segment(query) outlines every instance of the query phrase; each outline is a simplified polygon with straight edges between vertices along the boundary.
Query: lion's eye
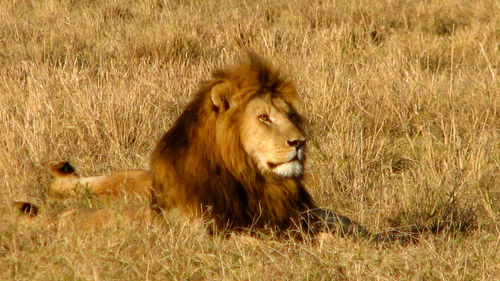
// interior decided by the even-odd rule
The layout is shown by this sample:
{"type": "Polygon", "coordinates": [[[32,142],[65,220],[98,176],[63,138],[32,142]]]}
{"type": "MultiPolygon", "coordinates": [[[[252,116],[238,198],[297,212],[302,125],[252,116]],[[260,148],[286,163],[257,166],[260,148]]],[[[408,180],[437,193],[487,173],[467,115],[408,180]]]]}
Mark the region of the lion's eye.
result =
{"type": "Polygon", "coordinates": [[[261,114],[263,115],[259,115],[258,117],[260,121],[265,123],[270,124],[271,122],[269,115],[265,114],[261,114]]]}
{"type": "Polygon", "coordinates": [[[289,119],[294,122],[298,122],[299,120],[299,116],[294,112],[290,112],[288,115],[289,119]]]}

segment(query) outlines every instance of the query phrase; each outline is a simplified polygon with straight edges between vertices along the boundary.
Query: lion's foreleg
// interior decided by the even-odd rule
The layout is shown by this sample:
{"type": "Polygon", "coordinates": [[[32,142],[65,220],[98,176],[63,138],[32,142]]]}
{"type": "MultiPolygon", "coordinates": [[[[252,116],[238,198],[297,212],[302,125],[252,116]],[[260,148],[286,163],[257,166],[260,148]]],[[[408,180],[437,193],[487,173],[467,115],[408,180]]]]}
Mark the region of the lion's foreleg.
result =
{"type": "Polygon", "coordinates": [[[337,214],[331,210],[320,208],[314,208],[316,209],[311,209],[306,212],[304,217],[308,220],[308,225],[317,233],[322,232],[335,233],[346,236],[362,237],[378,243],[381,242],[393,242],[398,239],[396,236],[389,232],[373,233],[369,231],[365,227],[345,216],[337,214]]]}
{"type": "Polygon", "coordinates": [[[313,228],[315,232],[321,232],[336,233],[342,235],[342,236],[351,235],[370,238],[372,235],[369,231],[358,223],[345,216],[337,214],[331,210],[321,208],[309,209],[305,214],[309,226],[313,228]]]}

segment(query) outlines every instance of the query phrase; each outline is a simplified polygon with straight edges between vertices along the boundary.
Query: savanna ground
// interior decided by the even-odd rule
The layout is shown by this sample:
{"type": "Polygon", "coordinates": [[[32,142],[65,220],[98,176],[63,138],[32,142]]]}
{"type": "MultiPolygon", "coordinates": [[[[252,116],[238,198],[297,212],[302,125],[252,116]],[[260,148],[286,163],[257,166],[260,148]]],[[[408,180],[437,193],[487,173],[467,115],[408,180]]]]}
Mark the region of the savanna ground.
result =
{"type": "Polygon", "coordinates": [[[435,280],[498,280],[500,276],[500,107],[500,4],[497,0],[469,1],[358,0],[354,1],[92,1],[8,0],[0,1],[0,279],[5,280],[435,280]],[[9,204],[14,200],[30,200],[45,208],[42,218],[67,207],[105,205],[88,196],[60,202],[46,197],[50,176],[46,165],[52,161],[71,160],[83,175],[103,174],[119,168],[146,168],[154,145],[180,113],[200,81],[204,80],[213,68],[232,62],[238,53],[248,46],[281,67],[294,79],[305,102],[308,139],[307,185],[319,204],[353,218],[375,232],[395,227],[404,232],[421,234],[418,242],[381,247],[362,239],[327,236],[320,241],[301,242],[263,238],[256,240],[211,236],[199,228],[171,221],[163,225],[133,226],[119,225],[93,232],[63,231],[20,219],[9,204]]]}

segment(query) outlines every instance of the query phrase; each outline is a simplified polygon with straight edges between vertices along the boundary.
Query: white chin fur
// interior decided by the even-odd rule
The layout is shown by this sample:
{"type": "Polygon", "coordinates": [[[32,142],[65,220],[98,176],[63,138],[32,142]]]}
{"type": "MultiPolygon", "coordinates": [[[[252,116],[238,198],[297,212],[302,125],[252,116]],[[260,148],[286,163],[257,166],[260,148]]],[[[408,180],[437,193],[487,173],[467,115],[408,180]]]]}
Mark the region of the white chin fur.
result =
{"type": "Polygon", "coordinates": [[[272,169],[272,172],[283,177],[297,177],[303,174],[303,168],[302,164],[298,161],[291,161],[293,162],[289,162],[281,164],[272,169]]]}

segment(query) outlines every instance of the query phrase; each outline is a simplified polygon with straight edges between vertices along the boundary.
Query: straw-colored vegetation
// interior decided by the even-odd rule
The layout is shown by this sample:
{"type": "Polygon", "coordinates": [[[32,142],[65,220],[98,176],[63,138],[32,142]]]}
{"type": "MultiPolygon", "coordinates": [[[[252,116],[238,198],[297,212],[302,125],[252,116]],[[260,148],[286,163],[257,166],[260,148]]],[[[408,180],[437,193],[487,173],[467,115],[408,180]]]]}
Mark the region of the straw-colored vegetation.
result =
{"type": "Polygon", "coordinates": [[[500,280],[500,3],[496,0],[474,1],[348,0],[332,1],[102,1],[8,0],[0,2],[0,280],[283,280],[500,280]],[[361,239],[324,236],[321,240],[300,242],[268,238],[250,239],[238,236],[229,239],[210,235],[201,228],[169,219],[165,225],[119,225],[97,231],[57,230],[35,220],[22,220],[9,204],[15,200],[28,200],[42,205],[41,219],[47,219],[58,211],[76,206],[106,205],[89,196],[56,202],[45,195],[51,178],[46,165],[52,161],[71,160],[83,175],[107,173],[120,168],[147,168],[151,149],[180,113],[197,86],[216,67],[231,63],[239,52],[248,46],[278,65],[295,80],[305,102],[308,139],[307,186],[320,205],[353,218],[374,231],[396,228],[408,233],[420,233],[418,241],[409,244],[397,243],[382,247],[361,239]]]}

